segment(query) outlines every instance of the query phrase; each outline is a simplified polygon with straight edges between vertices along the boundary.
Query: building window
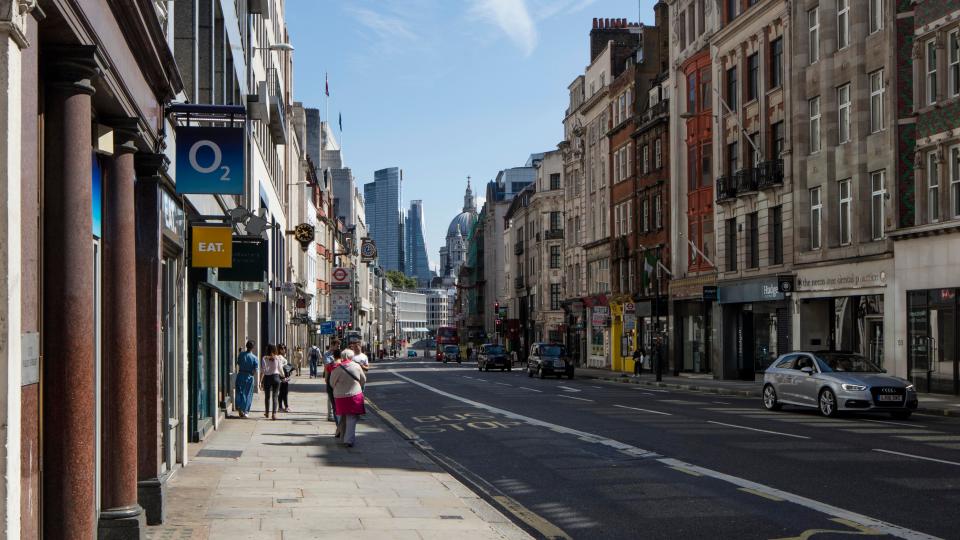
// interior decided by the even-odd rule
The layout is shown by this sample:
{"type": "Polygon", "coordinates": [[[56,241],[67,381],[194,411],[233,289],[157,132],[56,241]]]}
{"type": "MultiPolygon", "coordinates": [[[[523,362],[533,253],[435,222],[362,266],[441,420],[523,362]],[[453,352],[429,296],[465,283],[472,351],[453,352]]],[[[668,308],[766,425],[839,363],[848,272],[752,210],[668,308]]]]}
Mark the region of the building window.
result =
{"type": "Polygon", "coordinates": [[[808,40],[809,38],[808,49],[809,63],[812,64],[816,63],[819,59],[819,8],[816,7],[808,11],[808,40]]]}
{"type": "Polygon", "coordinates": [[[772,145],[771,143],[772,152],[771,159],[779,159],[784,149],[785,143],[784,137],[785,137],[783,120],[771,125],[771,133],[772,145]]]}
{"type": "Polygon", "coordinates": [[[734,20],[738,14],[739,0],[726,0],[726,6],[727,22],[734,20]]]}
{"type": "Polygon", "coordinates": [[[727,266],[726,271],[737,271],[737,243],[736,218],[730,218],[725,221],[726,245],[726,258],[727,266]]]}
{"type": "Polygon", "coordinates": [[[550,190],[557,190],[561,188],[560,180],[562,175],[559,173],[552,173],[550,176],[550,190]]]}
{"type": "Polygon", "coordinates": [[[955,146],[949,149],[950,160],[949,166],[950,172],[951,213],[954,218],[960,217],[960,146],[955,146]]]}
{"type": "Polygon", "coordinates": [[[869,33],[872,34],[879,31],[883,28],[883,5],[885,0],[869,0],[868,4],[869,12],[869,33]]]}
{"type": "Polygon", "coordinates": [[[939,191],[939,165],[936,152],[929,152],[927,155],[927,196],[928,222],[933,223],[939,221],[940,216],[939,211],[940,192],[939,191]]]}
{"type": "Polygon", "coordinates": [[[871,133],[875,133],[884,129],[884,97],[885,89],[883,79],[883,68],[874,72],[869,75],[870,83],[870,115],[871,133]]]}
{"type": "Polygon", "coordinates": [[[650,172],[649,147],[646,143],[642,148],[642,173],[646,175],[650,172]]]}
{"type": "Polygon", "coordinates": [[[560,310],[561,294],[561,284],[551,283],[550,286],[550,310],[560,310]]]}
{"type": "Polygon", "coordinates": [[[560,269],[560,245],[554,245],[550,247],[550,269],[560,269]]]}
{"type": "Polygon", "coordinates": [[[654,167],[658,170],[662,168],[662,142],[660,138],[657,138],[654,142],[654,167]]]}
{"type": "Polygon", "coordinates": [[[960,95],[960,30],[955,30],[948,35],[948,69],[949,95],[952,97],[960,95]]]}
{"type": "Polygon", "coordinates": [[[822,211],[821,188],[817,187],[810,190],[810,242],[811,250],[816,250],[821,248],[821,221],[822,211]]]}
{"type": "Polygon", "coordinates": [[[849,0],[837,0],[837,20],[838,42],[837,50],[841,50],[849,46],[849,0]]]}
{"type": "Polygon", "coordinates": [[[782,83],[783,73],[782,69],[783,63],[783,38],[777,38],[770,43],[770,88],[776,88],[780,87],[782,83]]]}
{"type": "Polygon", "coordinates": [[[735,66],[728,69],[726,73],[726,78],[727,104],[732,114],[737,105],[737,71],[735,66]]]}
{"type": "Polygon", "coordinates": [[[640,230],[643,232],[647,232],[650,230],[649,223],[649,199],[645,198],[641,202],[640,222],[640,230]]]}
{"type": "Polygon", "coordinates": [[[749,56],[747,60],[748,78],[748,82],[747,94],[748,101],[757,99],[758,95],[759,62],[759,53],[754,53],[749,56]]]}
{"type": "Polygon", "coordinates": [[[761,157],[760,148],[759,133],[755,132],[749,136],[750,145],[748,149],[749,155],[749,161],[747,165],[748,168],[753,168],[760,164],[761,157]]]}
{"type": "Polygon", "coordinates": [[[682,11],[679,15],[679,23],[678,27],[679,31],[679,41],[681,48],[685,48],[687,46],[686,25],[686,11],[682,11]]]}
{"type": "Polygon", "coordinates": [[[696,113],[696,98],[697,94],[696,77],[696,73],[692,73],[688,76],[687,113],[696,113]]]}
{"type": "Polygon", "coordinates": [[[747,268],[757,268],[759,265],[759,235],[758,212],[753,212],[746,215],[747,221],[747,245],[748,249],[747,260],[747,268]]]}
{"type": "Polygon", "coordinates": [[[850,83],[838,87],[837,91],[838,113],[838,144],[849,142],[850,138],[850,83]]]}
{"type": "Polygon", "coordinates": [[[769,245],[769,264],[776,265],[783,263],[783,233],[782,210],[782,204],[769,209],[769,232],[770,236],[769,245]]]}
{"type": "Polygon", "coordinates": [[[936,47],[935,40],[929,40],[925,45],[926,53],[926,92],[927,104],[934,104],[937,100],[937,70],[936,47]]]}
{"type": "Polygon", "coordinates": [[[699,96],[701,110],[707,110],[711,108],[712,98],[711,90],[712,74],[710,67],[705,67],[699,71],[699,79],[700,91],[699,96]]]}
{"type": "Polygon", "coordinates": [[[878,240],[883,238],[884,234],[884,203],[886,196],[886,192],[884,182],[884,171],[877,171],[870,174],[871,184],[871,236],[873,240],[878,240]]]}
{"type": "Polygon", "coordinates": [[[550,230],[557,230],[561,229],[561,213],[558,211],[551,211],[549,215],[550,230]]]}
{"type": "Polygon", "coordinates": [[[635,260],[631,257],[628,262],[628,287],[632,290],[636,282],[635,275],[635,260]]]}
{"type": "Polygon", "coordinates": [[[697,151],[697,145],[688,146],[688,187],[689,191],[693,191],[697,189],[697,166],[698,162],[697,151]]]}
{"type": "Polygon", "coordinates": [[[701,175],[702,179],[701,183],[701,187],[708,187],[712,186],[712,169],[711,165],[712,161],[712,143],[707,142],[702,144],[701,149],[701,154],[700,158],[701,162],[701,175]]]}
{"type": "Polygon", "coordinates": [[[629,234],[633,232],[633,218],[632,220],[633,212],[633,201],[629,200],[626,204],[626,210],[625,217],[626,221],[627,233],[629,234]]]}
{"type": "Polygon", "coordinates": [[[821,151],[821,144],[820,121],[821,117],[820,106],[820,97],[818,96],[809,100],[808,104],[809,110],[809,123],[810,153],[813,154],[821,151]]]}
{"type": "Polygon", "coordinates": [[[662,213],[661,196],[659,193],[654,196],[653,210],[654,212],[654,228],[658,229],[658,230],[662,228],[662,213]]]}
{"type": "Polygon", "coordinates": [[[852,211],[852,201],[851,180],[848,179],[839,181],[839,236],[841,245],[847,245],[851,243],[852,239],[851,233],[852,211]]]}
{"type": "Polygon", "coordinates": [[[738,142],[734,142],[727,145],[727,174],[731,177],[739,170],[738,161],[739,153],[738,142]]]}

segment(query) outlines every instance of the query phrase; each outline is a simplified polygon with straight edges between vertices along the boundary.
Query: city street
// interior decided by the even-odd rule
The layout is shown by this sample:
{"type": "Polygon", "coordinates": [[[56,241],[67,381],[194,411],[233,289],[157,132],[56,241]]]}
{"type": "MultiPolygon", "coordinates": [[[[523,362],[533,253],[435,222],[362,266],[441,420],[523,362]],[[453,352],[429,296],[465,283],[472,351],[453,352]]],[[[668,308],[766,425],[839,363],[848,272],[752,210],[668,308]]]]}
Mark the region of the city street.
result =
{"type": "Polygon", "coordinates": [[[827,420],[813,411],[790,409],[775,413],[764,411],[758,399],[728,397],[595,381],[528,378],[524,371],[478,373],[475,364],[449,365],[421,359],[378,364],[372,372],[366,395],[393,426],[532,533],[544,537],[599,538],[844,538],[854,536],[917,538],[955,538],[960,519],[951,510],[960,499],[960,423],[955,418],[918,415],[907,421],[895,421],[886,416],[856,415],[827,420]]]}

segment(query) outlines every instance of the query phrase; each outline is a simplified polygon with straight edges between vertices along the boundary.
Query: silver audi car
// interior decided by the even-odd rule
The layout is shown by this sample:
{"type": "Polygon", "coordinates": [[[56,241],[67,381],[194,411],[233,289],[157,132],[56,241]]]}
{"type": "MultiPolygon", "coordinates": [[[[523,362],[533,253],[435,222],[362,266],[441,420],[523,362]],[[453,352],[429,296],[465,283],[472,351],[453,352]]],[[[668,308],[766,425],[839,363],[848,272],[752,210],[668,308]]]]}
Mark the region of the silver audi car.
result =
{"type": "Polygon", "coordinates": [[[894,418],[907,419],[918,406],[918,397],[913,384],[906,380],[889,375],[861,355],[847,352],[819,351],[815,352],[792,352],[781,356],[765,371],[762,395],[764,407],[769,410],[779,410],[783,404],[818,408],[822,415],[832,417],[843,411],[889,412],[894,418]]]}

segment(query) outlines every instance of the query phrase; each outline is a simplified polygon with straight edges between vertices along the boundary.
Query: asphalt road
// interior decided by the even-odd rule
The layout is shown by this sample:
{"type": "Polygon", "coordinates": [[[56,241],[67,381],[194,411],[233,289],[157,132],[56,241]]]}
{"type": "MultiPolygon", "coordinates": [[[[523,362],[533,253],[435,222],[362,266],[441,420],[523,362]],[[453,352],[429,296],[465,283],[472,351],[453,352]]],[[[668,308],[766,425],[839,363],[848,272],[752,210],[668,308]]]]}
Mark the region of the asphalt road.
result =
{"type": "Polygon", "coordinates": [[[777,413],[763,411],[759,399],[727,397],[588,380],[538,380],[517,369],[510,373],[478,372],[474,363],[448,364],[412,359],[374,365],[366,394],[395,426],[504,508],[505,512],[538,536],[581,538],[719,538],[816,539],[861,537],[960,538],[960,421],[951,418],[915,415],[911,420],[895,421],[886,416],[857,415],[828,420],[811,411],[787,408],[777,413]]]}

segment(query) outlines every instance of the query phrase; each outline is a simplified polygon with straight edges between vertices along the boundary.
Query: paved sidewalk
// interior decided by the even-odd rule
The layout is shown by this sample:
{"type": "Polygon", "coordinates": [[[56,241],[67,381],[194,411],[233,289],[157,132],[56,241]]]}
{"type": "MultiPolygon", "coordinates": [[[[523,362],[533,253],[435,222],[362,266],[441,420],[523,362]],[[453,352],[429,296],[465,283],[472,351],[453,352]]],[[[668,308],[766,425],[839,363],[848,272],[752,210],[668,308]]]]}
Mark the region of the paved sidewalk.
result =
{"type": "MultiPolygon", "coordinates": [[[[273,422],[263,418],[262,394],[255,395],[256,405],[249,419],[230,418],[201,445],[190,445],[191,463],[177,472],[168,485],[168,507],[166,524],[147,528],[147,538],[161,540],[183,539],[210,540],[341,538],[353,540],[372,539],[529,539],[527,534],[370,413],[359,423],[356,447],[340,447],[332,436],[335,424],[325,421],[326,399],[322,381],[303,376],[291,383],[290,403],[294,411],[273,422]]],[[[369,389],[375,397],[377,377],[373,369],[369,389]]]]}
{"type": "MultiPolygon", "coordinates": [[[[576,373],[578,377],[644,385],[648,386],[702,392],[720,395],[761,398],[762,381],[717,380],[699,375],[683,375],[677,376],[662,374],[662,381],[657,382],[654,375],[646,371],[638,378],[626,373],[616,372],[607,369],[589,368],[577,368],[576,373]]],[[[920,404],[918,412],[948,416],[960,416],[960,396],[922,393],[918,395],[920,404]]]]}

